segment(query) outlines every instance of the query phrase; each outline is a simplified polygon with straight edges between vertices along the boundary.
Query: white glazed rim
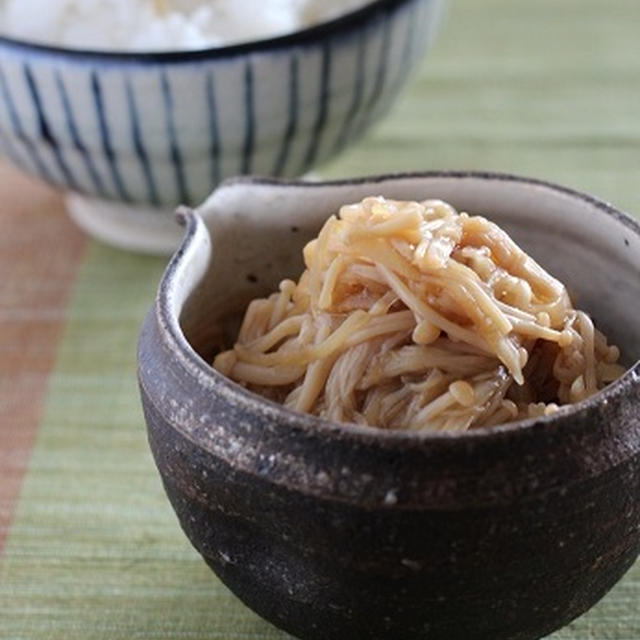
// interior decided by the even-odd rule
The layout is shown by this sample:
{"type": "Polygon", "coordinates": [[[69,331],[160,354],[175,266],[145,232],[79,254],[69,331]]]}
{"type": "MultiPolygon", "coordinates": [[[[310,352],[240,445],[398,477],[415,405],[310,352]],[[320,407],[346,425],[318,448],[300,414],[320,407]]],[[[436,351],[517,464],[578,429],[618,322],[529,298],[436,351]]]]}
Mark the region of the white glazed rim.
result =
{"type": "MultiPolygon", "coordinates": [[[[563,406],[551,415],[514,421],[491,427],[481,427],[462,432],[440,432],[381,429],[377,427],[329,421],[314,415],[294,411],[250,391],[218,372],[197,353],[187,340],[180,325],[179,316],[173,309],[176,293],[191,264],[197,262],[199,250],[196,239],[204,233],[208,239],[208,232],[202,219],[197,213],[187,209],[178,210],[178,220],[187,227],[183,243],[171,260],[160,283],[156,300],[155,312],[163,341],[198,384],[213,394],[224,395],[229,401],[257,414],[267,415],[285,426],[303,427],[328,433],[339,433],[341,437],[417,443],[446,440],[460,442],[478,438],[501,438],[537,425],[548,427],[560,420],[582,416],[599,403],[614,403],[634,388],[640,387],[640,359],[629,367],[623,376],[596,394],[578,403],[563,406]]],[[[229,179],[221,184],[219,188],[237,185],[270,185],[291,188],[320,188],[359,184],[376,184],[401,179],[425,179],[434,178],[475,179],[485,181],[504,181],[545,188],[577,200],[620,222],[635,235],[640,237],[640,223],[611,204],[585,193],[543,180],[499,172],[434,170],[422,172],[399,173],[313,183],[297,180],[243,176],[229,179]]],[[[197,268],[203,269],[204,265],[200,263],[197,268]]]]}

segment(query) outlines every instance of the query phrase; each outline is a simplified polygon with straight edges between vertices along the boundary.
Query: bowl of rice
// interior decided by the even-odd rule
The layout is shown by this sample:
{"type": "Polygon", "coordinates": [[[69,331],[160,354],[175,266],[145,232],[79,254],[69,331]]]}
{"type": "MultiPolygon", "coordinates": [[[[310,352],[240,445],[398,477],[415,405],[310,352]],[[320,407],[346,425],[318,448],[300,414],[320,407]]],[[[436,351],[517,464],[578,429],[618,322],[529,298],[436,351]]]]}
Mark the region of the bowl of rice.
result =
{"type": "Polygon", "coordinates": [[[242,178],[224,183],[198,211],[183,210],[187,237],[167,269],[140,337],[138,357],[140,388],[151,448],[167,494],[187,537],[225,584],[253,610],[296,637],[322,640],[349,638],[535,639],[565,625],[599,601],[634,562],[640,549],[640,228],[638,222],[596,198],[545,182],[501,174],[474,172],[431,172],[316,184],[242,178]]]}
{"type": "Polygon", "coordinates": [[[350,0],[346,2],[310,0],[279,0],[272,2],[217,0],[82,0],[1,0],[0,5],[0,150],[13,164],[69,191],[69,210],[77,222],[95,236],[119,246],[150,251],[174,249],[178,238],[171,214],[176,205],[197,205],[225,178],[239,174],[292,177],[302,175],[351,144],[388,110],[436,33],[443,0],[350,0]]]}

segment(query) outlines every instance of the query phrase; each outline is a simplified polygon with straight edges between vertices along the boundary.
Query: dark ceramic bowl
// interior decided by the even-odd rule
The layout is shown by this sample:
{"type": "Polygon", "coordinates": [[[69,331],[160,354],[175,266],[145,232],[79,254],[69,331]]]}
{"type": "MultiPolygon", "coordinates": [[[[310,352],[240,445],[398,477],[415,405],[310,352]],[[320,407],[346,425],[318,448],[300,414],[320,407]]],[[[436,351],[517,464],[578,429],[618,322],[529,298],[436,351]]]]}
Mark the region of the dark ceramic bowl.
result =
{"type": "Polygon", "coordinates": [[[632,565],[640,550],[640,272],[640,228],[637,222],[597,199],[549,184],[510,176],[479,173],[430,173],[323,184],[285,183],[245,179],[224,184],[197,213],[185,212],[187,238],[168,268],[142,332],[139,349],[139,377],[150,442],[167,493],[188,538],[229,588],[264,618],[302,639],[533,639],[561,627],[596,603],[632,565]],[[548,417],[455,435],[388,431],[331,423],[284,409],[241,388],[212,369],[208,363],[219,329],[249,298],[274,289],[279,279],[301,272],[300,247],[341,204],[377,194],[404,199],[444,198],[458,208],[490,215],[568,286],[607,334],[621,346],[630,367],[625,376],[594,397],[548,417]]]}

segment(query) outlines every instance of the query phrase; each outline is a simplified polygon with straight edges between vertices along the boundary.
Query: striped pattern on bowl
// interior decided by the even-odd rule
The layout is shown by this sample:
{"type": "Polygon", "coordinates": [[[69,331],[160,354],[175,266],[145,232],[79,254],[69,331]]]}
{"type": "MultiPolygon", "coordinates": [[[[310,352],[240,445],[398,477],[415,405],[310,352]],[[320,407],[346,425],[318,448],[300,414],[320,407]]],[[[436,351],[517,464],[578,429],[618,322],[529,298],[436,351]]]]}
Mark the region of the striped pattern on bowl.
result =
{"type": "Polygon", "coordinates": [[[348,145],[387,110],[434,35],[442,0],[379,0],[342,19],[282,38],[198,52],[161,54],[119,54],[70,51],[0,39],[0,146],[3,154],[19,167],[57,185],[102,198],[161,206],[200,203],[224,177],[252,173],[275,176],[298,176],[348,145]]]}

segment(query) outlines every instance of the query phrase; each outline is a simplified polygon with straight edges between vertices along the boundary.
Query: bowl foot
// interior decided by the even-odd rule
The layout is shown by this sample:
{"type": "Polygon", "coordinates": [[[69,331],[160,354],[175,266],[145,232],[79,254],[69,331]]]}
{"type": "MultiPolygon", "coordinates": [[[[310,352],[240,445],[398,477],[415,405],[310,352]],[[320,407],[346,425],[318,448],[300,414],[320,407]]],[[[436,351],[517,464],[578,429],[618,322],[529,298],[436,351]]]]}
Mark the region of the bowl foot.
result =
{"type": "Polygon", "coordinates": [[[101,241],[118,248],[156,255],[170,255],[178,248],[183,235],[183,229],[176,222],[171,208],[155,208],[150,206],[126,204],[89,197],[69,192],[66,196],[66,205],[71,218],[88,234],[101,241]]]}

